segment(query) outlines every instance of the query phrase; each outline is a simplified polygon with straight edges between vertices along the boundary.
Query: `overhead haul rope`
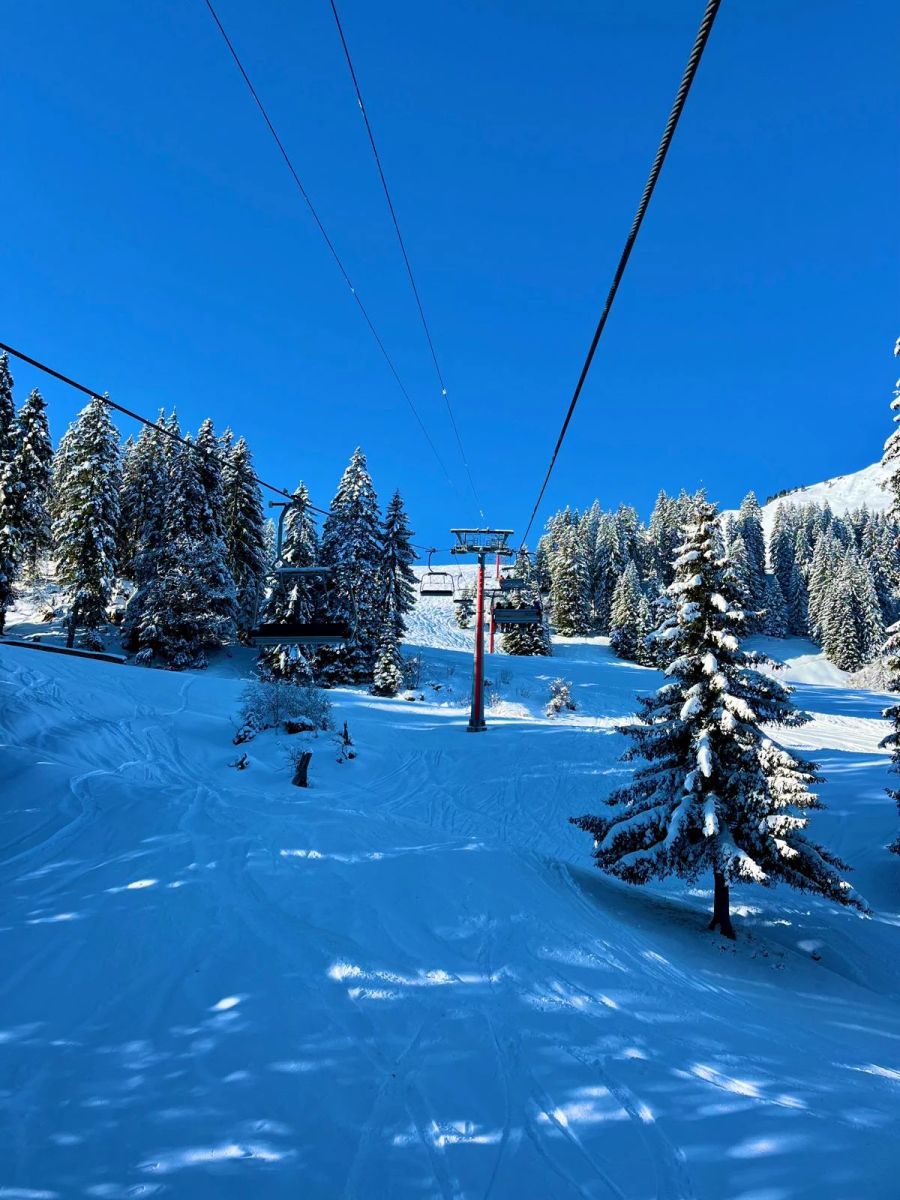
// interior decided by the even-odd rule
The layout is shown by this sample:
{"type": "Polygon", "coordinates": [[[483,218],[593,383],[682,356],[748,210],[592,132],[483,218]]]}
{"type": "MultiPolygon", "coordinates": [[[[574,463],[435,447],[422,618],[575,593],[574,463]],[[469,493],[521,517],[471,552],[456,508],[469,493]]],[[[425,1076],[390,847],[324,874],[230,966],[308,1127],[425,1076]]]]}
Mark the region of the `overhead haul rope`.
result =
{"type": "Polygon", "coordinates": [[[434,342],[424,309],[381,160],[361,91],[354,65],[335,1],[329,0],[354,89],[357,102],[365,127],[395,232],[423,329],[443,400],[444,400],[470,488],[480,515],[485,519],[479,494],[475,485],[435,348],[434,342]]]}
{"type": "Polygon", "coordinates": [[[377,346],[420,428],[423,435],[444,475],[453,489],[458,492],[457,486],[446,467],[409,392],[405,386],[393,361],[351,279],[348,272],[309,195],[303,184],[283,143],[211,1],[204,1],[289,171],[298,190],[310,213],[377,346]]]}
{"type": "Polygon", "coordinates": [[[604,306],[564,419],[543,481],[522,539],[523,546],[533,525],[592,363],[596,351],[667,154],[720,5],[720,0],[708,0],[707,5],[645,187],[615,272],[604,306]]]}
{"type": "MultiPolygon", "coordinates": [[[[112,400],[109,395],[94,390],[17,349],[0,341],[0,351],[4,351],[21,361],[48,375],[91,398],[99,400],[110,408],[134,420],[144,426],[155,430],[199,455],[205,459],[207,453],[193,441],[180,435],[164,424],[150,419],[112,400]]],[[[257,485],[291,502],[295,499],[294,494],[267,482],[254,472],[251,476],[257,485]]],[[[322,509],[310,503],[307,508],[324,517],[332,516],[331,511],[322,509]]],[[[412,548],[426,552],[433,553],[435,549],[410,542],[412,548]]]]}

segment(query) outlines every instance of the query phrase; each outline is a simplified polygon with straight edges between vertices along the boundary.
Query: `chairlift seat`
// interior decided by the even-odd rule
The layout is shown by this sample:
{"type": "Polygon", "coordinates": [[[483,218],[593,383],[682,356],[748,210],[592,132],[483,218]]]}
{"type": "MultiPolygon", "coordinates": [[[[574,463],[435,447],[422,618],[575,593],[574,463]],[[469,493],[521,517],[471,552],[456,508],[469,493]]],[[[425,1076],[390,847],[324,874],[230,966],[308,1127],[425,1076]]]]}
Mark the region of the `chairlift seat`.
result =
{"type": "Polygon", "coordinates": [[[439,597],[453,597],[455,593],[453,578],[448,572],[427,571],[422,577],[419,590],[420,596],[426,597],[430,596],[439,597]]]}
{"type": "Polygon", "coordinates": [[[524,606],[520,608],[508,607],[495,607],[493,611],[494,624],[498,626],[536,624],[541,624],[541,611],[535,606],[524,606]]]}
{"type": "Polygon", "coordinates": [[[513,576],[502,576],[499,582],[501,591],[522,591],[525,587],[525,580],[519,577],[513,576]]]}
{"type": "Polygon", "coordinates": [[[298,576],[315,577],[328,575],[332,572],[332,567],[314,566],[299,566],[279,564],[273,568],[272,574],[282,577],[298,576]]]}
{"type": "Polygon", "coordinates": [[[248,641],[255,646],[284,645],[299,645],[314,646],[339,645],[348,640],[351,631],[345,622],[275,622],[262,624],[248,634],[248,641]]]}

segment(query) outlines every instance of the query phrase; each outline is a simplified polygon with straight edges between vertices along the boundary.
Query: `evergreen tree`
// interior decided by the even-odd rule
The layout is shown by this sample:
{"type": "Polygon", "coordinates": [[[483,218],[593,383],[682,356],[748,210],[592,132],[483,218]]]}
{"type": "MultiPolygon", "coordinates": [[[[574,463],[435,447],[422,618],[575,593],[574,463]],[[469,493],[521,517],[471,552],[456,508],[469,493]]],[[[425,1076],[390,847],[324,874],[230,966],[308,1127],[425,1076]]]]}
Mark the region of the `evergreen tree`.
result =
{"type": "Polygon", "coordinates": [[[788,636],[789,615],[788,608],[776,575],[772,573],[765,576],[767,590],[763,631],[768,636],[778,638],[784,638],[788,636]]]}
{"type": "Polygon", "coordinates": [[[475,601],[474,590],[469,584],[462,588],[454,606],[455,617],[457,625],[462,629],[466,629],[471,626],[475,610],[475,601]]]}
{"type": "MultiPolygon", "coordinates": [[[[271,586],[263,601],[261,620],[266,623],[292,622],[308,624],[323,605],[326,585],[320,577],[297,576],[288,578],[284,584],[277,581],[271,586]]],[[[310,495],[302,481],[293,494],[293,502],[285,514],[281,555],[277,565],[289,567],[309,567],[319,564],[319,541],[311,509],[310,495]]],[[[275,646],[264,647],[260,653],[261,673],[266,677],[307,684],[313,680],[313,654],[303,646],[275,646]]]]}
{"type": "Polygon", "coordinates": [[[378,594],[378,573],[381,554],[381,536],[378,503],[364,454],[357,447],[342,477],[323,526],[322,549],[323,563],[333,568],[331,598],[332,618],[346,620],[354,631],[348,642],[339,648],[324,647],[319,656],[322,680],[329,683],[362,682],[371,679],[376,651],[382,634],[378,605],[372,601],[378,594]]]}
{"type": "Polygon", "coordinates": [[[24,554],[23,503],[23,488],[18,479],[15,460],[0,461],[0,635],[4,632],[7,612],[15,598],[15,582],[24,554]]]}
{"type": "Polygon", "coordinates": [[[554,627],[561,636],[575,636],[588,633],[590,629],[588,597],[588,578],[582,550],[577,537],[577,531],[571,526],[564,526],[559,532],[550,554],[551,584],[551,601],[554,627]]]}
{"type": "Polygon", "coordinates": [[[254,624],[260,588],[267,569],[265,525],[260,487],[253,470],[252,457],[245,440],[242,436],[228,451],[222,474],[223,504],[223,528],[227,567],[233,580],[237,597],[236,622],[239,631],[246,632],[254,624]]]}
{"type": "MultiPolygon", "coordinates": [[[[897,380],[890,406],[896,427],[885,442],[881,462],[886,475],[885,487],[891,497],[891,512],[894,518],[900,520],[900,379],[897,380]]],[[[893,352],[900,355],[900,339],[893,352]]],[[[0,397],[2,397],[2,376],[0,376],[0,397]]],[[[0,428],[2,428],[2,412],[0,412],[0,428]]],[[[2,369],[2,359],[0,359],[0,369],[2,369]]]]}
{"type": "Polygon", "coordinates": [[[657,666],[657,652],[652,640],[652,635],[657,627],[653,606],[647,596],[642,593],[639,604],[638,615],[638,638],[635,659],[639,664],[646,666],[657,666]]]}
{"type": "Polygon", "coordinates": [[[677,502],[661,490],[658,495],[649,523],[648,538],[652,553],[654,574],[661,586],[666,587],[671,583],[673,577],[672,566],[676,548],[680,542],[680,522],[677,502]]]}
{"type": "Polygon", "coordinates": [[[728,887],[738,881],[769,885],[781,881],[845,904],[863,905],[837,873],[844,867],[830,851],[806,839],[807,811],[820,805],[809,787],[818,780],[814,765],[788,753],[764,736],[759,725],[797,725],[804,719],[791,707],[789,690],[755,669],[768,660],[741,650],[737,636],[744,623],[726,561],[716,556],[716,506],[700,500],[675,564],[676,577],[669,590],[678,607],[658,636],[670,641],[675,656],[667,672],[669,679],[655,695],[641,700],[640,723],[620,730],[633,743],[625,759],[644,759],[630,783],[612,793],[606,814],[572,819],[594,837],[594,856],[599,867],[633,884],[673,873],[691,881],[711,870],[715,887],[712,927],[732,937],[728,887]]]}
{"type": "Polygon", "coordinates": [[[20,410],[17,419],[16,454],[15,476],[21,488],[21,516],[20,520],[22,560],[29,575],[35,577],[39,557],[49,548],[51,532],[50,527],[49,505],[53,452],[46,412],[46,405],[38,390],[34,389],[20,410]]]}
{"type": "MultiPolygon", "coordinates": [[[[900,621],[888,630],[888,634],[884,649],[889,676],[888,688],[892,692],[900,692],[900,621]]],[[[900,774],[900,703],[886,708],[883,713],[884,718],[889,721],[892,727],[891,732],[881,741],[880,745],[890,750],[892,762],[891,771],[895,774],[900,774]]],[[[897,804],[900,811],[900,788],[887,788],[887,793],[897,804]]],[[[900,854],[900,834],[891,844],[890,849],[895,853],[900,854]]]]}
{"type": "Polygon", "coordinates": [[[206,667],[206,649],[225,643],[233,635],[236,600],[235,586],[226,561],[226,551],[211,514],[202,474],[203,461],[188,436],[184,444],[172,441],[165,453],[165,503],[158,540],[150,554],[146,546],[139,556],[141,581],[128,606],[123,630],[126,644],[138,650],[136,661],[148,665],[157,657],[172,669],[206,667]]]}
{"type": "Polygon", "coordinates": [[[57,566],[57,576],[68,594],[70,605],[68,644],[72,646],[78,625],[93,633],[103,624],[116,573],[116,545],[119,515],[120,461],[118,433],[110,419],[108,405],[96,396],[79,414],[64,436],[54,460],[54,475],[51,502],[53,521],[52,534],[57,566]]]}
{"type": "Polygon", "coordinates": [[[225,523],[226,505],[223,479],[226,459],[226,453],[221,439],[216,436],[211,419],[207,418],[201,423],[196,440],[198,477],[206,499],[206,504],[202,511],[203,532],[214,535],[224,542],[226,538],[225,523]]]}
{"type": "Polygon", "coordinates": [[[790,506],[780,503],[777,508],[771,537],[770,552],[772,567],[784,595],[789,591],[791,574],[796,557],[796,550],[795,546],[797,534],[794,517],[794,509],[790,506]]]}
{"type": "Polygon", "coordinates": [[[641,604],[642,594],[637,569],[632,561],[621,577],[614,593],[610,619],[610,648],[620,657],[633,661],[637,660],[642,639],[641,620],[641,604]]]}
{"type": "Polygon", "coordinates": [[[748,613],[748,629],[761,629],[765,621],[763,614],[768,598],[768,585],[766,581],[766,540],[763,532],[762,511],[754,493],[749,491],[742,501],[738,519],[738,526],[747,550],[749,597],[749,608],[759,615],[754,618],[748,613]]]}
{"type": "Polygon", "coordinates": [[[414,606],[416,594],[416,575],[411,565],[416,556],[411,544],[412,533],[399,489],[393,495],[387,507],[381,531],[381,552],[378,567],[378,592],[383,610],[384,618],[393,621],[396,639],[402,639],[406,630],[405,618],[414,606]]]}
{"type": "Polygon", "coordinates": [[[403,684],[403,668],[395,622],[391,614],[388,614],[384,621],[374,664],[372,689],[373,694],[381,696],[395,696],[403,684]]]}
{"type": "Polygon", "coordinates": [[[852,672],[857,670],[876,654],[885,638],[880,608],[870,570],[853,552],[844,556],[840,569],[825,595],[821,610],[822,645],[829,660],[841,669],[852,672]]]}
{"type": "Polygon", "coordinates": [[[0,463],[8,462],[13,459],[16,448],[15,409],[13,394],[14,381],[9,368],[8,354],[4,351],[0,353],[0,463]]]}
{"type": "MultiPolygon", "coordinates": [[[[145,583],[156,573],[156,558],[163,545],[163,514],[168,501],[168,460],[170,439],[156,426],[144,426],[135,442],[127,441],[123,458],[119,524],[117,540],[119,572],[124,578],[145,583]]],[[[156,425],[166,424],[161,410],[156,425]]]]}
{"type": "Polygon", "coordinates": [[[799,563],[795,561],[792,568],[786,600],[788,613],[788,632],[792,635],[804,637],[809,634],[808,617],[809,597],[805,577],[799,563]]]}

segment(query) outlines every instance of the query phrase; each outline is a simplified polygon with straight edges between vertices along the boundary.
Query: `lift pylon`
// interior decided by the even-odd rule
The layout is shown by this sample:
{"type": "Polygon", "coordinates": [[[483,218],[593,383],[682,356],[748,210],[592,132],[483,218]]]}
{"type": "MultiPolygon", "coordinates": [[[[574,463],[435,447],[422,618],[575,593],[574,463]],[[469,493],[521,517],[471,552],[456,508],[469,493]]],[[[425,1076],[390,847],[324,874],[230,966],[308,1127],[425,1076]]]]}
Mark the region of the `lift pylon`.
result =
{"type": "Polygon", "coordinates": [[[485,562],[488,555],[495,555],[499,563],[500,557],[510,557],[514,553],[509,544],[513,530],[482,529],[451,529],[458,543],[450,549],[453,555],[476,555],[478,560],[477,575],[475,641],[472,696],[468,732],[481,732],[487,729],[484,717],[484,640],[485,562]]]}

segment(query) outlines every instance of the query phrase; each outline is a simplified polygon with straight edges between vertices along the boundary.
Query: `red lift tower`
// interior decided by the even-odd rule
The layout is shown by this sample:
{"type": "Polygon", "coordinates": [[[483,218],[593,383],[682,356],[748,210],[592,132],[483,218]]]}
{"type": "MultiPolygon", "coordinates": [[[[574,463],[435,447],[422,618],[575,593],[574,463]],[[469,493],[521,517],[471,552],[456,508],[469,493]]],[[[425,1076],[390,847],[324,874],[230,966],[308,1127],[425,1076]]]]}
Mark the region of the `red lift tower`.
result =
{"type": "Polygon", "coordinates": [[[467,732],[482,732],[487,728],[484,716],[484,600],[485,560],[490,555],[495,555],[499,564],[501,557],[511,557],[514,553],[508,543],[513,530],[481,529],[451,529],[458,542],[450,551],[455,555],[475,555],[478,561],[477,576],[475,641],[473,685],[470,717],[467,732]]]}

